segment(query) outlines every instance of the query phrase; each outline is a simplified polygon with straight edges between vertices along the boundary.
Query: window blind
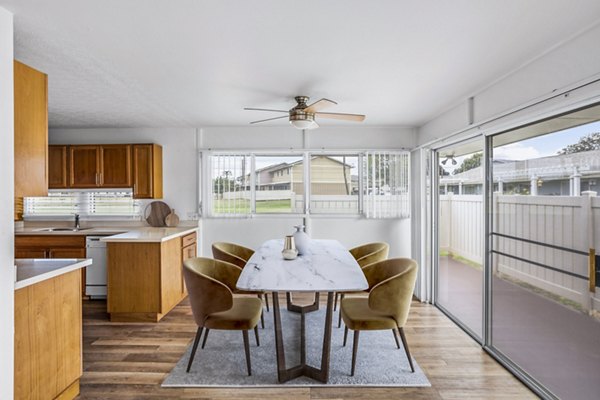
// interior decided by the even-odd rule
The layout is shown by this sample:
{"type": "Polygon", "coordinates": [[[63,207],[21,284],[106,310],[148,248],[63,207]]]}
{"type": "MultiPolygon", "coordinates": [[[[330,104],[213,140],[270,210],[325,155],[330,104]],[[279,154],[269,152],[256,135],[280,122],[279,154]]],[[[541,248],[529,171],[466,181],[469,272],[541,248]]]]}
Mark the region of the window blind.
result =
{"type": "Polygon", "coordinates": [[[366,218],[410,218],[409,187],[409,152],[366,152],[363,157],[363,212],[366,218]]]}
{"type": "Polygon", "coordinates": [[[133,198],[132,191],[51,191],[47,197],[26,197],[24,200],[24,217],[65,216],[71,216],[78,213],[82,216],[103,216],[136,217],[140,217],[140,202],[133,198]]]}
{"type": "Polygon", "coordinates": [[[249,215],[251,212],[251,189],[250,191],[252,177],[251,170],[251,154],[213,154],[210,159],[211,165],[211,211],[212,215],[226,216],[232,216],[249,215]]]}

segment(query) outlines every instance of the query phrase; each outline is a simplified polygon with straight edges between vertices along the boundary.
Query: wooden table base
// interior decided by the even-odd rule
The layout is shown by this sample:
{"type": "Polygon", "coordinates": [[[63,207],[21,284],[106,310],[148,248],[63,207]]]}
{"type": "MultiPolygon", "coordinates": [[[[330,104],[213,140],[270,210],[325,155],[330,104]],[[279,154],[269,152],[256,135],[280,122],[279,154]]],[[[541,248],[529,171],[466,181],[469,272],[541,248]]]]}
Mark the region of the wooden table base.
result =
{"type": "MultiPolygon", "coordinates": [[[[314,305],[304,306],[292,305],[297,308],[301,314],[301,335],[300,364],[291,368],[286,368],[285,356],[280,313],[278,293],[273,291],[273,309],[278,375],[278,382],[283,383],[301,376],[306,376],[327,384],[329,373],[330,353],[334,292],[328,292],[327,301],[321,365],[320,369],[310,366],[306,364],[306,345],[305,316],[306,312],[314,311],[314,305]]],[[[290,296],[287,292],[288,306],[288,311],[290,304],[290,296]]],[[[318,310],[318,292],[315,296],[318,310]]]]}
{"type": "Polygon", "coordinates": [[[292,297],[291,292],[286,292],[286,296],[287,310],[293,312],[301,313],[302,312],[306,313],[319,310],[319,304],[320,294],[319,292],[315,292],[313,304],[308,305],[304,306],[300,306],[292,303],[292,297]]]}

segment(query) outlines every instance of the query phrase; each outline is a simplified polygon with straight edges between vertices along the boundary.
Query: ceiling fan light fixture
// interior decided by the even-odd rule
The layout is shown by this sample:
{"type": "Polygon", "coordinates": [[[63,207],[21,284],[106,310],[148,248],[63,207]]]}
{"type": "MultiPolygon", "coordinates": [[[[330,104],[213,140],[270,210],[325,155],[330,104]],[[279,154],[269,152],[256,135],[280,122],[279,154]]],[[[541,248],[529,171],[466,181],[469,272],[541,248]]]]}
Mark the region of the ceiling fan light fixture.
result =
{"type": "Polygon", "coordinates": [[[316,124],[314,120],[314,114],[307,113],[301,112],[295,112],[290,115],[289,120],[290,124],[296,128],[301,130],[306,129],[313,129],[316,124]]]}

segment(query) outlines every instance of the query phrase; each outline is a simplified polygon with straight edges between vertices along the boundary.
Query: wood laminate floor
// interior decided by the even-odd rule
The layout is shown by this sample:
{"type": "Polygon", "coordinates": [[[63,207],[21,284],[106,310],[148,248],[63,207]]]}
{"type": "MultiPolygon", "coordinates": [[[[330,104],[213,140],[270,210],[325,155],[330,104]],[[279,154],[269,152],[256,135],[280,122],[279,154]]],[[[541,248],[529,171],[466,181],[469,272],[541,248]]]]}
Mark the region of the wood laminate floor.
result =
{"type": "MultiPolygon", "coordinates": [[[[475,342],[433,306],[417,302],[413,303],[408,323],[405,329],[411,351],[433,386],[429,388],[343,388],[203,389],[164,389],[160,387],[161,382],[180,358],[193,338],[196,330],[187,298],[158,323],[109,323],[105,301],[84,301],[83,351],[84,369],[82,378],[80,399],[245,399],[283,399],[287,400],[326,399],[518,399],[538,398],[482,350],[479,345],[475,342]]],[[[294,297],[299,303],[309,298],[294,297]]],[[[272,318],[272,313],[265,313],[265,318],[272,318]]]]}

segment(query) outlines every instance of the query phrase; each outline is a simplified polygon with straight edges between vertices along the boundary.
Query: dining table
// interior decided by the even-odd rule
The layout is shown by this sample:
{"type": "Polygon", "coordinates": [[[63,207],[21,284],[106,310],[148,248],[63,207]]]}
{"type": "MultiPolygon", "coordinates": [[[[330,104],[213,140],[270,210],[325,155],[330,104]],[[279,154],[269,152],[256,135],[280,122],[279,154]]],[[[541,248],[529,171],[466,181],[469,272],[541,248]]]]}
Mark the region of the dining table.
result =
{"type": "Polygon", "coordinates": [[[338,240],[311,240],[307,251],[292,260],[285,260],[282,255],[284,244],[283,239],[273,239],[263,243],[250,258],[243,269],[237,283],[237,288],[246,291],[259,291],[272,292],[275,342],[276,346],[277,374],[279,383],[283,383],[301,376],[306,376],[324,383],[328,381],[329,375],[333,306],[335,292],[361,291],[368,289],[368,283],[358,263],[346,248],[338,240]],[[314,309],[313,305],[306,307],[299,306],[294,310],[300,312],[300,364],[287,368],[286,363],[279,300],[279,292],[327,292],[327,299],[323,343],[320,369],[306,363],[306,344],[305,313],[314,309]]]}

